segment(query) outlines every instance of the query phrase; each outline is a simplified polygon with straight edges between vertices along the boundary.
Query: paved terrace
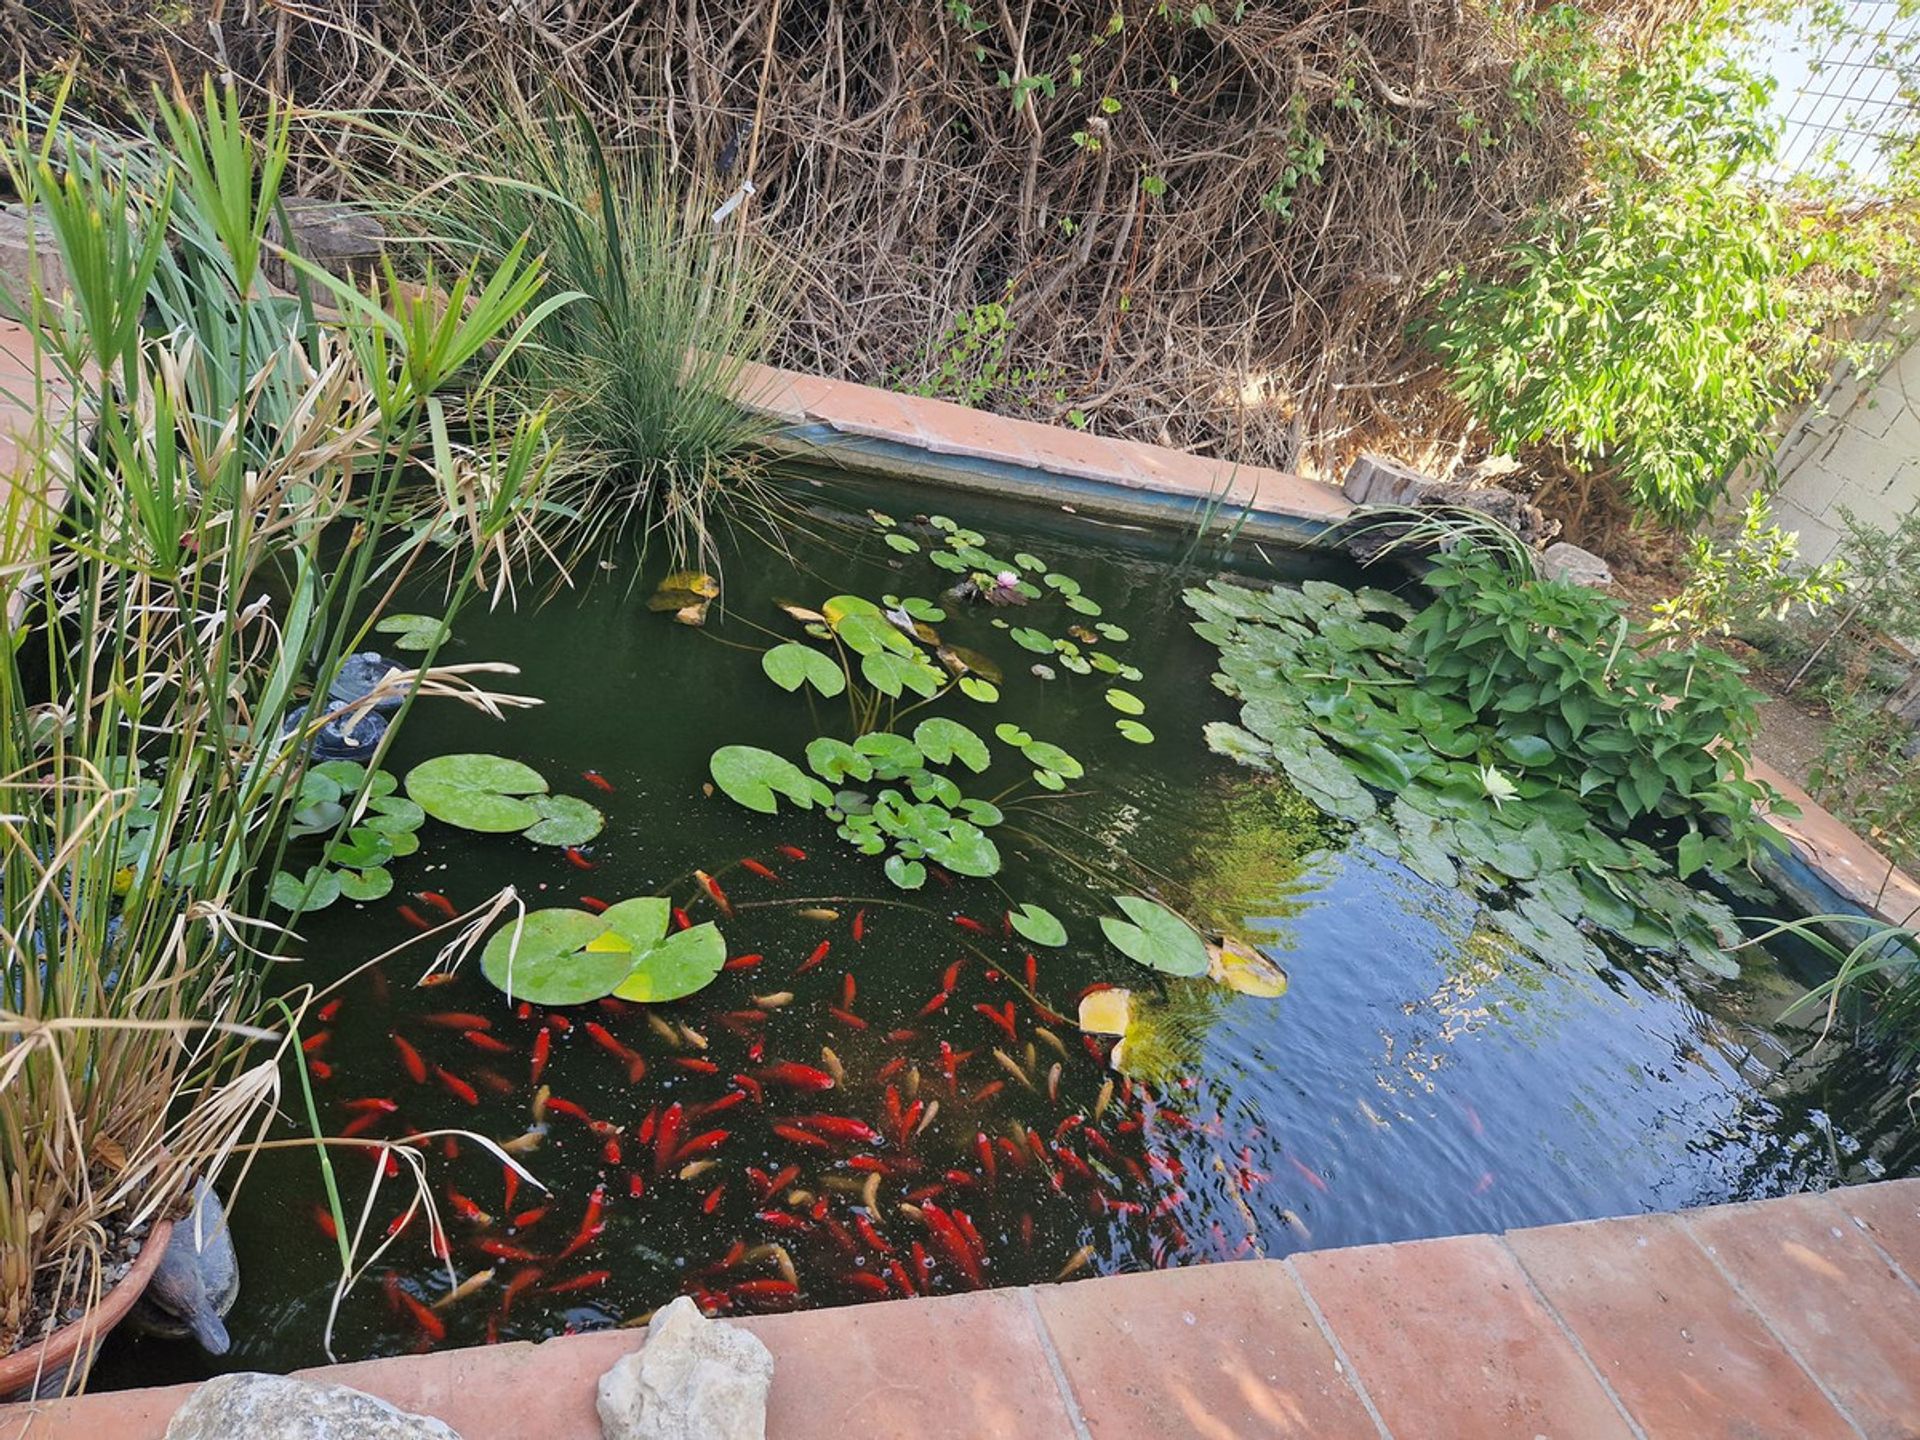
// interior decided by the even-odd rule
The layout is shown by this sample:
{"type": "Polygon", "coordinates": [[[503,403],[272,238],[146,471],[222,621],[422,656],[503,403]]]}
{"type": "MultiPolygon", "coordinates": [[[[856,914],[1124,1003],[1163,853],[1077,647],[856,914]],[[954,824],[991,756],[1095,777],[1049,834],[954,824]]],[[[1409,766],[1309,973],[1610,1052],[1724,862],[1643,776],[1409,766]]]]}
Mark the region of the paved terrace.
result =
{"type": "MultiPolygon", "coordinates": [[[[743,1320],[774,1352],[769,1440],[967,1437],[971,1440],[1253,1440],[1257,1437],[1659,1440],[1872,1440],[1920,1433],[1920,1179],[1753,1204],[1381,1246],[743,1320]]],[[[610,1332],[345,1365],[303,1374],[354,1386],[450,1424],[467,1440],[598,1440],[595,1382],[616,1359],[643,1344],[643,1331],[610,1332]]],[[[158,1440],[191,1385],[0,1409],[0,1440],[158,1440]]]]}

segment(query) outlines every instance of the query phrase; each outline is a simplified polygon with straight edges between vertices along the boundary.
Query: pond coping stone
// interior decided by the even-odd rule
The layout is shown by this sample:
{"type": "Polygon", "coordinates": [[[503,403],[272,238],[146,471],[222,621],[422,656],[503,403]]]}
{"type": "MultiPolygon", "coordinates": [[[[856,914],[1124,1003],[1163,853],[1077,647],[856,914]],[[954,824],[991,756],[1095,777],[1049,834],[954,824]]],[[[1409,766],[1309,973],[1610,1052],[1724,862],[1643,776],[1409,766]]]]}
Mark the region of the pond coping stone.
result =
{"type": "MultiPolygon", "coordinates": [[[[736,1319],[774,1354],[766,1431],[771,1440],[851,1440],[856,1437],[1072,1440],[1421,1437],[1629,1436],[1641,1440],[1719,1435],[1755,1440],[1920,1434],[1920,1277],[1904,1267],[1920,1256],[1920,1178],[1692,1211],[1332,1250],[1020,1288],[736,1319]]],[[[299,1378],[353,1386],[405,1410],[439,1418],[468,1440],[600,1440],[594,1397],[601,1374],[645,1342],[641,1330],[613,1330],[298,1371],[299,1378]]],[[[157,1440],[195,1387],[183,1385],[0,1408],[0,1440],[157,1440]]]]}

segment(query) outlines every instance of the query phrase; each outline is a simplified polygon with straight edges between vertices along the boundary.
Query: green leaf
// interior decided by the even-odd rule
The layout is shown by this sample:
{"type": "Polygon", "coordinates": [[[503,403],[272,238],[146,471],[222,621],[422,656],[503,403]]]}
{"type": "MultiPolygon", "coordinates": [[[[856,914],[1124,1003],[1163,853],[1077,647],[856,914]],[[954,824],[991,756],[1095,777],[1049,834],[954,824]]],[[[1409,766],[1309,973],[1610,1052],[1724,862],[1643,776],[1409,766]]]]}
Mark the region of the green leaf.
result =
{"type": "Polygon", "coordinates": [[[806,756],[809,767],[824,780],[835,783],[850,778],[863,781],[871,778],[873,771],[871,760],[846,742],[833,737],[821,736],[809,742],[806,749],[806,756]]]}
{"type": "Polygon", "coordinates": [[[1046,567],[1045,562],[1038,557],[1028,552],[1017,552],[1014,557],[1014,564],[1020,569],[1031,572],[1043,571],[1046,567]]]}
{"type": "Polygon", "coordinates": [[[980,703],[993,703],[999,699],[1000,692],[994,684],[977,676],[968,675],[960,677],[958,687],[962,694],[980,703]]]}
{"type": "Polygon", "coordinates": [[[1503,751],[1512,763],[1526,768],[1538,768],[1552,763],[1556,757],[1553,745],[1540,735],[1524,735],[1503,737],[1500,743],[1503,751]]]}
{"type": "Polygon", "coordinates": [[[927,854],[947,869],[961,875],[982,878],[996,874],[1001,868],[1001,857],[993,841],[978,827],[967,821],[955,818],[951,821],[945,836],[932,836],[927,846],[927,854]]]}
{"type": "Polygon", "coordinates": [[[308,868],[304,876],[297,877],[283,870],[276,873],[269,888],[269,902],[281,909],[297,913],[309,913],[323,909],[332,904],[341,894],[338,874],[317,865],[308,868]]]}
{"type": "Polygon", "coordinates": [[[636,955],[659,943],[667,934],[671,918],[671,904],[666,898],[649,896],[630,899],[616,903],[600,915],[600,919],[605,929],[619,936],[636,955]]]}
{"type": "Polygon", "coordinates": [[[1068,608],[1085,615],[1097,617],[1103,613],[1102,607],[1090,598],[1081,594],[1074,594],[1066,597],[1066,604],[1068,608]]]}
{"type": "Polygon", "coordinates": [[[829,698],[840,694],[845,689],[845,677],[839,665],[822,652],[796,642],[786,642],[769,650],[762,655],[762,668],[773,682],[788,692],[796,691],[802,683],[809,683],[821,694],[829,698]]]}
{"type": "Polygon", "coordinates": [[[368,828],[390,834],[407,833],[419,829],[424,823],[426,817],[423,809],[415,802],[402,796],[387,795],[371,799],[368,804],[366,818],[361,822],[368,828]]]}
{"type": "Polygon", "coordinates": [[[715,784],[733,800],[751,810],[771,814],[778,811],[776,796],[784,797],[801,809],[810,809],[816,803],[825,806],[831,803],[831,791],[784,758],[754,746],[731,745],[715,750],[708,765],[715,784]]]}
{"type": "Polygon", "coordinates": [[[1274,757],[1268,743],[1239,726],[1224,722],[1207,722],[1203,729],[1203,736],[1210,749],[1239,763],[1261,770],[1272,770],[1274,757]]]}
{"type": "Polygon", "coordinates": [[[1145,712],[1145,703],[1129,691],[1114,687],[1104,692],[1104,697],[1108,705],[1125,715],[1137,716],[1145,712]]]}
{"type": "Polygon", "coordinates": [[[337,878],[340,895],[348,900],[363,903],[378,900],[391,893],[394,883],[390,872],[382,867],[363,871],[345,870],[338,872],[337,878]]]}
{"type": "Polygon", "coordinates": [[[876,690],[890,698],[899,698],[905,689],[929,698],[938,692],[944,682],[944,676],[916,653],[909,658],[889,653],[869,653],[862,656],[861,670],[864,677],[876,690]]]}
{"type": "Polygon", "coordinates": [[[990,754],[985,741],[975,732],[959,722],[943,717],[935,717],[921,722],[915,729],[913,735],[914,744],[927,760],[941,765],[956,759],[976,774],[982,771],[990,764],[990,754]]]}
{"type": "Polygon", "coordinates": [[[1027,761],[1042,770],[1053,772],[1064,779],[1078,779],[1084,775],[1084,768],[1079,761],[1059,746],[1051,742],[1034,741],[1022,747],[1022,752],[1027,761]]]}
{"type": "Polygon", "coordinates": [[[1121,626],[1107,622],[1102,622],[1095,625],[1094,629],[1108,640],[1117,643],[1125,642],[1130,638],[1129,633],[1121,626]]]}
{"type": "Polygon", "coordinates": [[[1068,937],[1064,926],[1051,912],[1036,904],[1026,903],[1008,913],[1008,921],[1015,932],[1035,945],[1055,948],[1066,945],[1068,937]]]}
{"type": "Polygon", "coordinates": [[[1035,736],[1011,722],[1001,722],[995,726],[994,735],[1004,743],[1017,748],[1033,743],[1035,736]]]}
{"type": "Polygon", "coordinates": [[[542,817],[524,797],[546,793],[547,781],[537,772],[519,762],[495,755],[462,753],[435,757],[410,770],[405,780],[407,795],[429,815],[443,822],[482,833],[509,833],[526,829],[542,817]]]}
{"type": "Polygon", "coordinates": [[[1115,728],[1122,737],[1136,744],[1145,744],[1152,743],[1154,739],[1153,732],[1140,721],[1128,718],[1123,718],[1115,721],[1115,728]]]}
{"type": "Polygon", "coordinates": [[[604,917],[573,909],[549,909],[530,912],[490,937],[481,957],[483,975],[512,998],[546,1006],[584,1003],[611,994],[632,969],[634,949],[623,939],[603,940],[610,932],[604,917]]]}
{"type": "Polygon", "coordinates": [[[897,887],[906,890],[917,890],[924,884],[927,874],[925,866],[917,861],[910,861],[895,853],[887,857],[883,867],[886,878],[897,887]]]}
{"type": "Polygon", "coordinates": [[[374,626],[375,631],[397,637],[392,642],[393,648],[403,651],[422,651],[444,641],[450,633],[443,619],[424,615],[403,613],[384,616],[374,626]]]}
{"type": "Polygon", "coordinates": [[[915,646],[900,630],[878,613],[852,612],[833,623],[834,634],[850,649],[866,658],[886,654],[900,659],[915,654],[915,646]]]}
{"type": "Polygon", "coordinates": [[[872,761],[876,773],[883,778],[896,778],[921,767],[923,758],[914,742],[907,737],[888,731],[873,731],[859,737],[853,744],[856,752],[872,761]]]}
{"type": "Polygon", "coordinates": [[[597,808],[573,796],[546,795],[532,798],[529,803],[539,814],[539,820],[524,831],[524,838],[536,844],[563,847],[583,845],[595,838],[604,827],[604,815],[597,808]]]}
{"type": "Polygon", "coordinates": [[[896,531],[891,531],[884,536],[884,542],[891,548],[903,554],[915,554],[919,552],[921,547],[916,541],[909,537],[896,531]]]}
{"type": "Polygon", "coordinates": [[[705,988],[722,972],[726,958],[726,944],[719,930],[710,921],[668,936],[634,959],[630,973],[612,992],[620,998],[641,1003],[661,1003],[677,1000],[705,988]]]}
{"type": "Polygon", "coordinates": [[[1189,977],[1205,974],[1210,965],[1203,941],[1183,919],[1159,903],[1141,897],[1115,896],[1114,901],[1126,916],[1126,921],[1102,916],[1099,923],[1108,941],[1130,959],[1164,974],[1189,977]]]}
{"type": "Polygon", "coordinates": [[[1025,649],[1038,654],[1050,656],[1055,652],[1055,642],[1043,632],[1031,627],[1015,627],[1009,630],[1009,637],[1025,649]]]}
{"type": "Polygon", "coordinates": [[[1675,865],[1677,875],[1684,881],[1700,870],[1705,863],[1706,840],[1699,831],[1689,829],[1678,842],[1675,865]]]}

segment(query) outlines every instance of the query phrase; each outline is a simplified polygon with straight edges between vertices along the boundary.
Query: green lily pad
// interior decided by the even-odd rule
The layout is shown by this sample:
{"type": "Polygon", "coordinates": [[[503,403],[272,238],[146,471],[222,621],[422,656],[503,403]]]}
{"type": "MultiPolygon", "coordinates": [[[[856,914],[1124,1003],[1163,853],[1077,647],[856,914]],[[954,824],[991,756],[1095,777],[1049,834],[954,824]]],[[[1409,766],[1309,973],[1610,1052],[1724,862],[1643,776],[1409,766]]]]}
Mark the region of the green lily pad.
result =
{"type": "Polygon", "coordinates": [[[917,861],[911,861],[898,854],[888,856],[883,868],[886,878],[897,887],[906,890],[918,890],[925,882],[927,873],[924,865],[917,861]]]}
{"type": "Polygon", "coordinates": [[[386,616],[376,622],[374,629],[378,632],[396,637],[391,642],[394,649],[405,651],[423,651],[445,641],[450,632],[444,620],[426,615],[401,613],[386,616]]]}
{"type": "Polygon", "coordinates": [[[634,962],[633,948],[622,938],[611,934],[604,917],[573,909],[547,909],[528,913],[491,937],[480,958],[483,975],[512,998],[542,1005],[580,1004],[606,996],[625,979],[634,962]]]}
{"type": "Polygon", "coordinates": [[[834,737],[820,736],[809,742],[806,748],[806,756],[809,768],[826,781],[837,782],[850,778],[863,781],[871,778],[874,769],[871,760],[846,742],[834,737]]]}
{"type": "Polygon", "coordinates": [[[366,816],[361,823],[368,828],[392,835],[415,831],[423,825],[426,817],[424,810],[415,802],[402,796],[389,794],[369,799],[366,816]]]}
{"type": "Polygon", "coordinates": [[[942,673],[931,665],[917,652],[907,656],[884,652],[863,653],[861,664],[862,675],[876,690],[890,698],[898,698],[906,689],[928,699],[937,693],[945,682],[942,673]]]}
{"type": "Polygon", "coordinates": [[[489,754],[450,754],[429,760],[411,770],[404,781],[408,796],[429,815],[448,824],[483,833],[508,833],[523,830],[543,817],[524,797],[546,793],[548,786],[543,776],[520,762],[489,754]]]}
{"type": "Polygon", "coordinates": [[[1115,728],[1122,737],[1136,744],[1149,744],[1154,740],[1153,732],[1142,722],[1129,718],[1123,718],[1115,721],[1115,728]]]}
{"type": "Polygon", "coordinates": [[[319,866],[312,866],[301,876],[297,877],[283,870],[276,873],[269,888],[269,901],[280,909],[298,913],[309,913],[323,909],[332,904],[341,894],[338,873],[319,866]]]}
{"type": "Polygon", "coordinates": [[[604,827],[605,819],[601,811],[584,801],[571,796],[555,795],[530,797],[529,803],[541,817],[523,832],[524,838],[536,844],[565,847],[583,845],[595,838],[604,827]]]}
{"type": "Polygon", "coordinates": [[[1056,649],[1054,641],[1043,632],[1031,627],[1014,627],[1009,630],[1009,637],[1022,647],[1037,654],[1052,655],[1056,649]]]}
{"type": "Polygon", "coordinates": [[[967,820],[952,819],[944,836],[932,836],[927,847],[927,855],[952,872],[970,877],[983,878],[998,873],[1002,863],[996,844],[979,828],[967,820]]]}
{"type": "Polygon", "coordinates": [[[720,974],[726,959],[726,944],[719,930],[710,921],[665,937],[636,958],[626,978],[611,992],[619,998],[642,1003],[660,1003],[679,999],[701,990],[720,974]]]}
{"type": "Polygon", "coordinates": [[[1210,749],[1239,763],[1260,770],[1271,770],[1273,766],[1272,751],[1267,742],[1239,726],[1226,722],[1213,721],[1203,726],[1203,736],[1210,749]]]}
{"type": "Polygon", "coordinates": [[[889,547],[902,554],[918,554],[921,548],[918,542],[907,536],[896,531],[890,531],[883,537],[885,542],[889,547]]]}
{"type": "Polygon", "coordinates": [[[1125,715],[1137,716],[1145,712],[1145,703],[1129,691],[1113,687],[1104,692],[1104,699],[1108,705],[1125,715]]]}
{"type": "Polygon", "coordinates": [[[731,745],[715,750],[708,765],[713,779],[722,792],[747,808],[762,813],[777,813],[777,797],[784,797],[801,809],[810,809],[814,804],[829,805],[833,797],[829,790],[785,758],[754,746],[731,745]]]}
{"type": "Polygon", "coordinates": [[[1128,918],[1124,920],[1101,916],[1100,926],[1108,941],[1129,958],[1158,972],[1176,976],[1198,976],[1208,972],[1209,958],[1202,939],[1183,919],[1157,902],[1134,896],[1114,896],[1115,902],[1128,918]]]}
{"type": "Polygon", "coordinates": [[[1042,770],[1052,772],[1067,780],[1082,778],[1085,772],[1081,762],[1053,742],[1034,741],[1022,747],[1022,753],[1029,762],[1042,770]]]}
{"type": "Polygon", "coordinates": [[[1008,913],[1008,921],[1015,932],[1032,943],[1043,947],[1056,948],[1066,944],[1068,937],[1064,926],[1049,910],[1035,904],[1026,903],[1008,913]]]}
{"type": "Polygon", "coordinates": [[[943,717],[936,717],[921,722],[914,730],[913,739],[915,745],[926,759],[937,764],[944,764],[956,759],[976,774],[983,771],[990,762],[989,750],[984,740],[975,732],[959,722],[943,717]]]}
{"type": "Polygon", "coordinates": [[[342,870],[336,874],[340,895],[350,901],[365,903],[381,899],[391,893],[394,883],[390,871],[383,868],[375,868],[364,871],[342,870]]]}
{"type": "Polygon", "coordinates": [[[992,703],[997,701],[1000,693],[996,685],[975,675],[965,675],[958,680],[958,687],[964,696],[981,703],[992,703]]]}
{"type": "Polygon", "coordinates": [[[1035,737],[1022,728],[1009,722],[1002,722],[995,726],[994,735],[1004,743],[1017,748],[1034,743],[1035,737]]]}
{"type": "Polygon", "coordinates": [[[764,671],[775,683],[788,692],[796,691],[803,683],[811,684],[816,691],[829,698],[841,694],[845,687],[845,676],[839,665],[824,653],[796,642],[786,642],[763,653],[761,664],[764,671]]]}

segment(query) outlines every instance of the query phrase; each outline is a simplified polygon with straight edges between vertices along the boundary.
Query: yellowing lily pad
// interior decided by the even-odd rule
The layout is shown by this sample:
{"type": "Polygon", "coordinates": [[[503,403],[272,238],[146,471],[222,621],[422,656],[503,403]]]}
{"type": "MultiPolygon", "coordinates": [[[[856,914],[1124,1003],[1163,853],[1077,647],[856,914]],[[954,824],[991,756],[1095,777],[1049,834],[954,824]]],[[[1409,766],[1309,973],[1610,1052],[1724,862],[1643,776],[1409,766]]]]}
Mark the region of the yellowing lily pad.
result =
{"type": "Polygon", "coordinates": [[[1286,972],[1260,952],[1232,938],[1227,938],[1217,945],[1207,945],[1210,977],[1240,993],[1263,998],[1276,998],[1285,994],[1288,984],[1286,972]]]}
{"type": "Polygon", "coordinates": [[[1123,1036],[1132,1022],[1132,991],[1123,988],[1113,987],[1094,991],[1084,996],[1079,1002],[1078,1023],[1082,1030],[1091,1034],[1123,1036]]]}

